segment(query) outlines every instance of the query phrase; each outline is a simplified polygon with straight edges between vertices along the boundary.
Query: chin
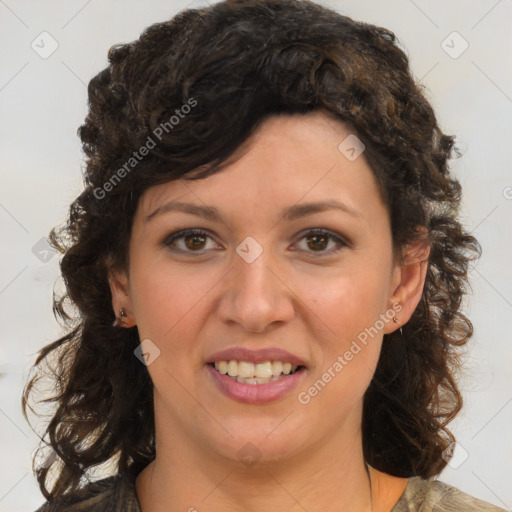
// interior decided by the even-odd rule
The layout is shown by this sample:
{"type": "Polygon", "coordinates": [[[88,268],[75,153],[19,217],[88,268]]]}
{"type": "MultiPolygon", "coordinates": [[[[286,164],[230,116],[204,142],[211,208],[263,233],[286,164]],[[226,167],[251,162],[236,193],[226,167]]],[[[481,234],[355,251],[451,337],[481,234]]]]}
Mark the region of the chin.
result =
{"type": "Polygon", "coordinates": [[[232,437],[222,429],[222,439],[212,442],[215,446],[214,450],[227,461],[239,463],[247,467],[252,467],[258,464],[274,464],[286,461],[300,451],[300,447],[304,444],[302,438],[305,434],[300,432],[296,425],[286,425],[286,413],[275,417],[250,420],[244,418],[232,422],[228,422],[223,425],[232,437]]]}

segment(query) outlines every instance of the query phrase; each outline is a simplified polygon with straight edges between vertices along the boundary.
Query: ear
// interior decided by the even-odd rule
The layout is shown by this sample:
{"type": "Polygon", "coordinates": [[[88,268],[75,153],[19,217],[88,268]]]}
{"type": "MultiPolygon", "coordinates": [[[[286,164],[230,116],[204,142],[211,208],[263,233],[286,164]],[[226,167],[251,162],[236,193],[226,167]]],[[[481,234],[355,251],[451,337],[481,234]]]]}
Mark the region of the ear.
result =
{"type": "MultiPolygon", "coordinates": [[[[425,282],[428,265],[428,260],[430,252],[430,247],[426,235],[420,239],[416,240],[406,246],[402,253],[402,259],[397,264],[394,270],[392,286],[393,293],[390,298],[390,305],[396,313],[395,316],[396,320],[392,322],[387,322],[384,332],[388,334],[396,330],[409,321],[417,306],[421,298],[425,282]]],[[[426,231],[422,230],[425,235],[426,231]]]]}
{"type": "Polygon", "coordinates": [[[112,305],[114,313],[116,317],[116,322],[113,324],[120,327],[132,327],[136,325],[136,323],[133,311],[131,297],[129,291],[129,279],[127,273],[121,270],[116,270],[109,268],[108,277],[112,298],[112,305]],[[125,310],[126,316],[122,317],[121,310],[125,310]]]}

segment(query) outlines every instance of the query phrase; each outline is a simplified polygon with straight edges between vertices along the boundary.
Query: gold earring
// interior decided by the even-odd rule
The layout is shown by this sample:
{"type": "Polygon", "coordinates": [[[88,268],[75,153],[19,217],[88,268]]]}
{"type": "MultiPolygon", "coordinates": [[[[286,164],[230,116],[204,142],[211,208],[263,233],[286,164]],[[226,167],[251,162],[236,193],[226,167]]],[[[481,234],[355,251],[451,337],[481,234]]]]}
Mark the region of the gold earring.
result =
{"type": "MultiPolygon", "coordinates": [[[[397,324],[400,324],[400,322],[396,315],[396,313],[393,318],[393,322],[397,324]]],[[[399,329],[400,335],[403,335],[402,327],[401,325],[399,329]]]]}

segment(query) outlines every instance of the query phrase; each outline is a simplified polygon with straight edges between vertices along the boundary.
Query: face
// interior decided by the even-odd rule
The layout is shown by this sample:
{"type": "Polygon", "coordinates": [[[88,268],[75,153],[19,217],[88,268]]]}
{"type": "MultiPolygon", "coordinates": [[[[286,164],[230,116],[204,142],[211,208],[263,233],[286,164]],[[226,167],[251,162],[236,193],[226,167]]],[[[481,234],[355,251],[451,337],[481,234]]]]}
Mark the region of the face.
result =
{"type": "Polygon", "coordinates": [[[150,339],[148,367],[154,386],[157,443],[166,437],[229,461],[237,461],[245,452],[269,461],[288,460],[318,449],[323,443],[360,436],[363,397],[377,365],[383,334],[398,328],[394,315],[403,325],[419,301],[424,275],[419,266],[400,267],[393,255],[389,216],[364,153],[353,161],[337,148],[351,133],[349,129],[321,112],[305,115],[273,117],[265,121],[249,141],[240,157],[219,173],[198,181],[176,181],[150,188],[140,200],[131,235],[128,273],[111,277],[115,308],[126,307],[131,322],[137,324],[141,340],[150,339]]]}

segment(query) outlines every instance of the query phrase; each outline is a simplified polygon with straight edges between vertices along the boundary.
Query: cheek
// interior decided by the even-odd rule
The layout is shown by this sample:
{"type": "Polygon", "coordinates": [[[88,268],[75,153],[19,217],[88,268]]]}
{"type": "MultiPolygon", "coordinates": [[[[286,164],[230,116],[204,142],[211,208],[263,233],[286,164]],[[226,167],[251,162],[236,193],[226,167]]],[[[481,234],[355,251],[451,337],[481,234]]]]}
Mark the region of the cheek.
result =
{"type": "Polygon", "coordinates": [[[169,339],[184,333],[188,337],[193,337],[200,327],[201,323],[198,319],[199,315],[204,314],[204,309],[208,301],[208,295],[214,288],[221,277],[216,272],[207,270],[197,271],[182,268],[178,265],[171,265],[165,261],[153,261],[146,264],[141,257],[139,261],[135,260],[130,273],[132,302],[140,336],[164,343],[169,345],[169,339]]]}
{"type": "Polygon", "coordinates": [[[140,336],[148,337],[152,339],[160,339],[165,332],[171,328],[177,317],[182,316],[180,309],[183,305],[183,301],[176,294],[177,290],[185,288],[179,286],[176,275],[169,275],[158,262],[152,261],[143,254],[135,254],[131,260],[130,277],[130,289],[133,308],[140,336]],[[172,281],[175,286],[170,286],[172,281]]]}
{"type": "MultiPolygon", "coordinates": [[[[304,281],[300,293],[309,311],[310,325],[317,343],[319,364],[312,371],[312,381],[317,382],[319,378],[330,390],[326,393],[322,392],[322,399],[318,402],[334,406],[339,405],[340,395],[349,403],[358,400],[369,385],[379,358],[382,339],[382,324],[381,316],[386,308],[388,297],[388,282],[383,271],[376,266],[362,265],[361,269],[354,266],[326,279],[312,279],[304,281]]],[[[319,383],[317,388],[322,389],[323,384],[319,383]]]]}
{"type": "Polygon", "coordinates": [[[324,323],[327,330],[340,340],[356,337],[361,331],[374,325],[387,306],[389,295],[389,281],[383,272],[369,266],[362,265],[361,269],[353,267],[347,268],[340,272],[333,272],[321,279],[303,279],[300,285],[300,295],[305,304],[324,323]]]}

